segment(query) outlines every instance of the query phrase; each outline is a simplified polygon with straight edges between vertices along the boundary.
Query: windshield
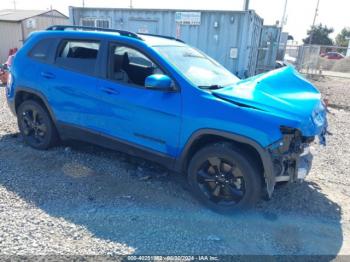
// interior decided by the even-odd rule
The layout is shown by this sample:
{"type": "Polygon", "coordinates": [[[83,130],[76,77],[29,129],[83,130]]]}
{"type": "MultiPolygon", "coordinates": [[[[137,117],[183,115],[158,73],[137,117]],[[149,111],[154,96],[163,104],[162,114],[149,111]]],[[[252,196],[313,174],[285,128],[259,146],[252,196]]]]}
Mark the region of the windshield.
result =
{"type": "Polygon", "coordinates": [[[234,75],[222,66],[217,62],[212,59],[201,52],[191,47],[187,46],[155,46],[154,48],[162,55],[173,65],[180,71],[194,84],[199,87],[204,88],[218,88],[226,86],[237,82],[239,79],[234,75]]]}

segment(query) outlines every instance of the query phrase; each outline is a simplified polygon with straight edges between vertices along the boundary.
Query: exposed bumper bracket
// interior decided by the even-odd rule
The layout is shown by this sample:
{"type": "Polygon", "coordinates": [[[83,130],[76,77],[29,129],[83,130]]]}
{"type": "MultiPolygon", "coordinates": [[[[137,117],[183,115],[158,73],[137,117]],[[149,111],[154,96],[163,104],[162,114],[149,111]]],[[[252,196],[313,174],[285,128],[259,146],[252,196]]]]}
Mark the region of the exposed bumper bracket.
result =
{"type": "Polygon", "coordinates": [[[311,169],[313,157],[310,151],[310,148],[308,147],[304,149],[304,151],[300,156],[297,163],[297,171],[296,178],[300,180],[304,180],[309,173],[311,169]]]}

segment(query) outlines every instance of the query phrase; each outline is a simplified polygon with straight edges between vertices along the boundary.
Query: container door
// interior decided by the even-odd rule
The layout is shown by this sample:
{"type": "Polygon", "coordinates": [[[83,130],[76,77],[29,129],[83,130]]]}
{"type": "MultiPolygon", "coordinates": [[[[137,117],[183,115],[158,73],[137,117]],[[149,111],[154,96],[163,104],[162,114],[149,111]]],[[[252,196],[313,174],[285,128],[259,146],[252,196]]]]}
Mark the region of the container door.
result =
{"type": "Polygon", "coordinates": [[[133,18],[134,19],[130,19],[129,22],[128,30],[138,33],[157,34],[158,34],[158,21],[156,20],[141,19],[137,19],[133,18]]]}

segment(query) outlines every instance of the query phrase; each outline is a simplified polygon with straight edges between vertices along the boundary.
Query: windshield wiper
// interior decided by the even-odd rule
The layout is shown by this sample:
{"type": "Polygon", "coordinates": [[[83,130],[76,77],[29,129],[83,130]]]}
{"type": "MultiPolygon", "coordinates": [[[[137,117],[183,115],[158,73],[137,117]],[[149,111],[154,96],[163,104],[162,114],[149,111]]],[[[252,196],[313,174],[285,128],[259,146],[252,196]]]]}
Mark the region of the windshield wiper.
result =
{"type": "Polygon", "coordinates": [[[199,88],[204,89],[210,90],[214,90],[218,89],[223,88],[223,86],[217,85],[212,85],[208,86],[199,86],[199,88]]]}

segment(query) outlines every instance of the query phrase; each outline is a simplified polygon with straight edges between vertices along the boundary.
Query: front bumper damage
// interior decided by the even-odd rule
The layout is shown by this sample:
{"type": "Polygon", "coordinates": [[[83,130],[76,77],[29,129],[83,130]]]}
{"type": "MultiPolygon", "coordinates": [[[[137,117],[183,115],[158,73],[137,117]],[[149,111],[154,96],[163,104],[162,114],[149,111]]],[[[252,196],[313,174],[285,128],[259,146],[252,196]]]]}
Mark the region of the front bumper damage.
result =
{"type": "MultiPolygon", "coordinates": [[[[310,149],[310,146],[306,146],[308,147],[305,147],[303,153],[301,153],[298,157],[292,158],[286,158],[282,160],[282,165],[286,168],[281,172],[279,172],[275,173],[275,181],[276,183],[281,182],[294,182],[300,180],[304,180],[309,173],[311,169],[312,164],[313,156],[310,149]]],[[[276,161],[275,164],[276,166],[276,161]]]]}
{"type": "Polygon", "coordinates": [[[265,179],[268,199],[272,196],[276,183],[283,182],[294,182],[304,180],[311,170],[313,156],[311,152],[311,144],[317,139],[320,144],[324,146],[326,145],[326,134],[328,134],[328,123],[326,115],[326,109],[322,102],[320,102],[313,111],[311,119],[309,122],[305,122],[300,129],[298,128],[282,126],[280,128],[282,138],[276,142],[270,145],[267,149],[267,153],[270,165],[269,172],[265,172],[265,179]]]}
{"type": "Polygon", "coordinates": [[[299,156],[299,158],[297,162],[297,168],[296,177],[293,179],[296,180],[304,180],[309,173],[311,169],[312,164],[313,156],[310,150],[310,147],[306,147],[308,148],[305,148],[303,153],[299,156]]]}
{"type": "MultiPolygon", "coordinates": [[[[299,180],[304,180],[309,173],[311,169],[312,164],[313,156],[310,149],[310,144],[314,141],[315,137],[303,137],[299,130],[288,128],[282,128],[281,130],[283,134],[283,139],[269,148],[269,152],[272,160],[275,183],[282,182],[295,182],[299,180]]],[[[323,137],[319,139],[322,144],[325,138],[323,137]]]]}

